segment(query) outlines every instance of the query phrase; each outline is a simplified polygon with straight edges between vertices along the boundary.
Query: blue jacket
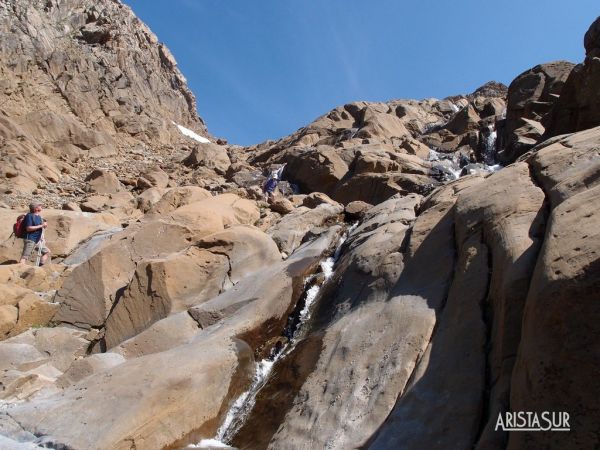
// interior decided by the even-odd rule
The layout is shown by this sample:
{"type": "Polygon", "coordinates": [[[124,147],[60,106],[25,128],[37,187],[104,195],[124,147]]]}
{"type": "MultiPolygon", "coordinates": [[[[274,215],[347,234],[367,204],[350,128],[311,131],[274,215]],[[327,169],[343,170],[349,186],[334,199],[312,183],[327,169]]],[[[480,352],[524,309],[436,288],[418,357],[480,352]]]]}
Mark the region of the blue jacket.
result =
{"type": "Polygon", "coordinates": [[[29,213],[25,216],[23,224],[25,231],[25,239],[28,240],[33,241],[36,243],[40,241],[43,229],[36,230],[32,232],[27,232],[27,227],[32,226],[37,226],[42,225],[43,221],[42,217],[33,213],[29,213]]]}

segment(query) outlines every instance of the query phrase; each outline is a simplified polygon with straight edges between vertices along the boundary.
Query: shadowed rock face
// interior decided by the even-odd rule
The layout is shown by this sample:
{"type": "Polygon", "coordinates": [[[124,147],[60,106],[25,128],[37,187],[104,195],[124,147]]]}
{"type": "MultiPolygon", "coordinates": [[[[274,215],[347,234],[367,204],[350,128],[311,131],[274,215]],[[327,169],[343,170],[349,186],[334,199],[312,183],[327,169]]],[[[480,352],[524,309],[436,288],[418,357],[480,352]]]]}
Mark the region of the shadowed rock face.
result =
{"type": "Polygon", "coordinates": [[[500,161],[505,164],[513,162],[519,157],[540,141],[544,132],[544,128],[540,123],[546,114],[548,114],[561,94],[564,84],[575,65],[566,61],[558,61],[554,62],[538,65],[529,70],[522,73],[511,83],[508,89],[506,119],[504,130],[505,147],[500,154],[500,161]]]}
{"type": "Polygon", "coordinates": [[[595,20],[585,35],[584,44],[586,52],[586,57],[584,62],[574,67],[565,83],[561,95],[552,110],[544,120],[543,123],[546,129],[545,138],[588,129],[600,125],[600,43],[598,39],[599,19],[595,20]]]}

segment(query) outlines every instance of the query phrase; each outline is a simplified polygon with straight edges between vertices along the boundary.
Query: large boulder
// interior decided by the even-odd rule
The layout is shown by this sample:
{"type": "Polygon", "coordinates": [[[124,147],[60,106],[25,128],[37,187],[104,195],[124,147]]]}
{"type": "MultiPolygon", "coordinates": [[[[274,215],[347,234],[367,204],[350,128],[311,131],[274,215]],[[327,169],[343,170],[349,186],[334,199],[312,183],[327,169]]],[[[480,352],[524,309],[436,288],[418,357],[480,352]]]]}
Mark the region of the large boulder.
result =
{"type": "Polygon", "coordinates": [[[210,143],[206,143],[200,144],[193,148],[190,154],[183,160],[183,164],[189,167],[195,168],[202,166],[213,170],[220,175],[225,175],[231,164],[231,162],[225,147],[210,143]]]}
{"type": "Polygon", "coordinates": [[[45,326],[52,320],[58,308],[58,304],[50,303],[29,289],[15,285],[10,285],[0,284],[0,340],[16,335],[24,331],[33,326],[45,326]]]}
{"type": "MultiPolygon", "coordinates": [[[[181,186],[167,190],[158,201],[154,203],[148,212],[153,215],[159,215],[171,212],[182,206],[202,200],[211,197],[211,193],[197,186],[181,186]]],[[[151,189],[143,193],[150,191],[151,189]]]]}
{"type": "MultiPolygon", "coordinates": [[[[508,89],[506,119],[503,138],[506,143],[504,150],[500,154],[501,161],[506,164],[512,162],[532,147],[540,140],[541,136],[526,136],[521,128],[525,125],[527,120],[540,122],[543,116],[549,112],[561,93],[566,80],[575,65],[566,61],[557,61],[549,63],[538,65],[522,73],[513,80],[508,89]],[[525,137],[531,139],[523,141],[520,137],[525,137]]],[[[542,126],[541,130],[542,134],[544,130],[542,126]]]]}
{"type": "Polygon", "coordinates": [[[145,260],[166,258],[168,255],[183,251],[199,239],[237,224],[253,224],[259,217],[258,209],[254,203],[231,194],[226,194],[206,199],[183,206],[165,215],[163,219],[150,218],[146,221],[131,226],[123,232],[108,236],[95,251],[93,255],[76,267],[58,292],[56,299],[62,304],[55,320],[85,327],[99,327],[103,325],[114,305],[121,297],[133,278],[138,264],[145,260]]]}
{"type": "Polygon", "coordinates": [[[307,233],[313,229],[334,224],[338,219],[343,210],[342,205],[335,205],[327,203],[322,203],[311,209],[304,206],[299,207],[285,216],[278,222],[266,231],[273,239],[281,251],[288,255],[292,253],[295,249],[299,247],[307,233]]]}
{"type": "Polygon", "coordinates": [[[207,236],[185,251],[170,255],[163,259],[153,259],[139,262],[132,280],[119,301],[111,312],[106,321],[105,342],[109,349],[140,332],[153,323],[173,313],[177,313],[214,297],[266,265],[273,264],[281,259],[277,246],[267,235],[252,227],[244,226],[234,226],[223,231],[207,236]]]}
{"type": "Polygon", "coordinates": [[[560,97],[556,102],[551,112],[547,116],[543,122],[546,129],[545,138],[583,130],[600,125],[600,49],[597,45],[597,32],[599,19],[596,20],[589,29],[584,43],[586,47],[586,57],[584,62],[574,67],[565,83],[560,97]]]}
{"type": "Polygon", "coordinates": [[[389,410],[405,381],[403,365],[412,363],[401,337],[409,319],[396,308],[403,308],[399,303],[385,301],[390,290],[397,279],[402,263],[398,249],[402,244],[420,198],[414,195],[405,198],[393,198],[372,209],[362,224],[351,233],[345,244],[346,250],[333,276],[321,293],[321,303],[314,312],[308,337],[294,351],[289,358],[274,367],[273,382],[264,389],[255,407],[256,416],[252,416],[234,439],[233,445],[242,448],[252,443],[258,447],[283,448],[320,448],[326,446],[341,448],[357,447],[369,437],[387,414],[382,404],[390,402],[389,410]],[[352,353],[352,363],[345,358],[352,353]],[[397,342],[390,352],[391,341],[397,342]]]}
{"type": "Polygon", "coordinates": [[[40,437],[38,443],[54,447],[85,448],[125,448],[134,445],[138,448],[160,449],[186,439],[194,431],[208,436],[216,431],[216,424],[222,416],[228,401],[238,394],[251,375],[252,355],[250,348],[244,342],[219,335],[204,339],[163,352],[124,362],[68,387],[58,395],[46,397],[37,401],[14,406],[9,413],[23,428],[40,437]],[[100,415],[108,419],[98,423],[95,419],[100,415]]]}
{"type": "Polygon", "coordinates": [[[342,204],[347,204],[353,201],[359,200],[372,204],[378,204],[397,194],[406,195],[412,193],[416,193],[420,195],[427,195],[437,186],[441,183],[429,175],[407,173],[403,173],[399,171],[391,171],[393,172],[379,173],[369,172],[355,175],[346,179],[339,184],[331,197],[342,204]]]}
{"type": "Polygon", "coordinates": [[[165,189],[169,183],[169,175],[159,167],[154,167],[144,172],[137,180],[136,183],[136,187],[141,190],[149,189],[152,188],[165,189]]]}
{"type": "Polygon", "coordinates": [[[478,125],[480,118],[476,110],[471,105],[467,105],[455,114],[452,118],[443,128],[456,135],[462,135],[478,129],[480,125],[478,125]]]}
{"type": "Polygon", "coordinates": [[[90,192],[101,194],[109,194],[118,192],[124,189],[124,187],[120,182],[117,176],[112,172],[99,169],[95,169],[86,177],[87,187],[90,192]]]}
{"type": "Polygon", "coordinates": [[[378,138],[381,140],[410,136],[410,132],[406,128],[403,121],[396,116],[389,106],[381,104],[374,104],[361,109],[360,116],[361,125],[356,135],[357,137],[366,138],[378,138]]]}
{"type": "Polygon", "coordinates": [[[524,311],[521,341],[512,378],[510,402],[512,411],[555,411],[568,413],[571,431],[567,433],[511,433],[508,449],[549,448],[592,448],[595,444],[596,417],[599,413],[597,399],[600,394],[597,383],[589,383],[600,375],[598,368],[600,363],[598,353],[589,351],[591,341],[597,337],[600,309],[596,300],[600,281],[598,223],[600,158],[596,152],[600,129],[594,128],[547,144],[530,158],[532,169],[548,195],[551,209],[546,236],[530,285],[524,311]]]}
{"type": "Polygon", "coordinates": [[[299,148],[290,150],[286,160],[285,177],[299,186],[301,190],[308,193],[316,191],[330,194],[336,185],[348,171],[348,167],[346,163],[337,153],[334,149],[328,146],[320,146],[315,148],[299,148]]]}
{"type": "Polygon", "coordinates": [[[86,353],[90,343],[84,331],[63,327],[32,329],[0,343],[0,354],[2,358],[0,381],[3,387],[0,398],[7,400],[22,400],[56,391],[55,382],[77,359],[83,357],[86,353]]]}
{"type": "Polygon", "coordinates": [[[592,24],[587,31],[584,36],[584,45],[586,52],[586,56],[593,57],[600,57],[600,17],[598,17],[592,24]]]}

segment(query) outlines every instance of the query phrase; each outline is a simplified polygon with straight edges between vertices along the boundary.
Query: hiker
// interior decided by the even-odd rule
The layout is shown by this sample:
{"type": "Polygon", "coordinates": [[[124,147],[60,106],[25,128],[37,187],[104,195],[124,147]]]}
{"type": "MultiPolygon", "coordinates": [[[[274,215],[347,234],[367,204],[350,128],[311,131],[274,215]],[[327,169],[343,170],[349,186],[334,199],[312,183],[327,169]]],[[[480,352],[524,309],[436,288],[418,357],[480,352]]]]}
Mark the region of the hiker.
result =
{"type": "Polygon", "coordinates": [[[50,251],[45,245],[45,240],[42,239],[44,230],[47,228],[47,224],[46,220],[42,218],[40,214],[42,210],[42,204],[38,202],[34,202],[29,205],[30,212],[23,218],[24,238],[24,245],[20,263],[25,263],[30,258],[33,251],[36,246],[38,247],[38,251],[42,255],[39,263],[40,267],[44,265],[50,255],[50,251]]]}
{"type": "Polygon", "coordinates": [[[284,164],[278,169],[272,171],[267,179],[263,184],[262,189],[265,196],[265,201],[269,202],[268,201],[273,199],[275,191],[279,182],[282,178],[282,174],[286,164],[284,164]]]}
{"type": "Polygon", "coordinates": [[[279,181],[279,175],[277,171],[273,171],[266,180],[263,185],[263,193],[265,196],[265,202],[273,199],[275,190],[279,181]]]}

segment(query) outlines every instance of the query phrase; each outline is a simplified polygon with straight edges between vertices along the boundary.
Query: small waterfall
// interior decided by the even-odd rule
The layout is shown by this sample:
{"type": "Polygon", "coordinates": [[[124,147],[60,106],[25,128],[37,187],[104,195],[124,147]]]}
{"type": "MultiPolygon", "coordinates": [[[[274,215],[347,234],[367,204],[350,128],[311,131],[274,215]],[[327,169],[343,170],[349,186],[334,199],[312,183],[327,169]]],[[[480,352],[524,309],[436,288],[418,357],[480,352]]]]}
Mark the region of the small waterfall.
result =
{"type": "Polygon", "coordinates": [[[482,137],[484,137],[484,148],[483,155],[484,163],[489,166],[492,166],[496,164],[495,157],[496,152],[496,148],[497,132],[494,124],[489,124],[487,127],[488,133],[483,133],[482,137]]]}
{"type": "Polygon", "coordinates": [[[452,181],[458,179],[461,174],[461,168],[459,159],[459,155],[453,153],[449,154],[440,153],[434,150],[430,149],[428,159],[428,161],[437,163],[434,167],[440,174],[440,178],[444,181],[452,181]]]}
{"type": "MultiPolygon", "coordinates": [[[[323,278],[321,283],[315,283],[315,276],[311,275],[305,278],[305,287],[304,304],[302,308],[297,314],[297,318],[290,323],[291,330],[285,330],[284,334],[289,336],[288,343],[281,347],[275,349],[272,355],[255,364],[255,373],[250,388],[238,397],[228,412],[224,421],[218,430],[216,436],[212,439],[203,439],[197,444],[188,445],[187,449],[233,448],[227,444],[244,424],[256,401],[256,396],[265,385],[275,364],[293,351],[296,346],[304,337],[306,330],[306,323],[310,319],[314,304],[322,287],[333,274],[335,264],[339,258],[343,244],[351,232],[358,226],[358,222],[350,227],[339,239],[334,254],[320,263],[323,278]]],[[[293,319],[293,314],[289,319],[293,319]]]]}

